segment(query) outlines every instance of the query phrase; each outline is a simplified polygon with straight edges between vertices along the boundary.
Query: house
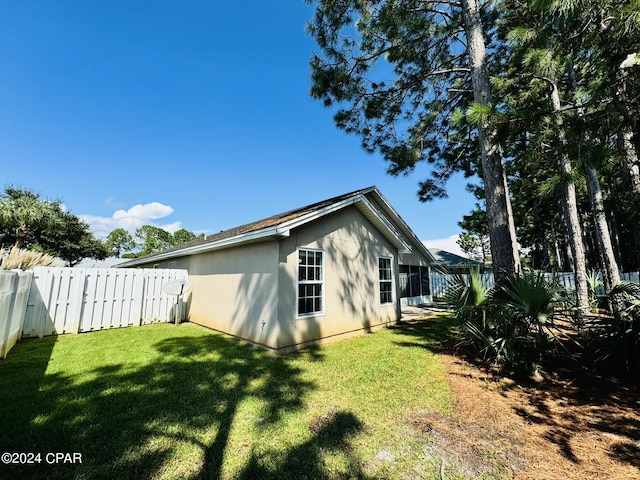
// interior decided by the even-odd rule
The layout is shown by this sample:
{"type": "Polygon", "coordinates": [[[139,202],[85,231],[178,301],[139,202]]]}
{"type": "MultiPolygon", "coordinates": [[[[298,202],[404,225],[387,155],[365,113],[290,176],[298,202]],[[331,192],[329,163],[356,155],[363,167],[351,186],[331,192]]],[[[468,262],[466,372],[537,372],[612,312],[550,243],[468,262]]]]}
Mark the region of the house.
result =
{"type": "Polygon", "coordinates": [[[184,268],[188,270],[191,289],[189,304],[189,321],[228,333],[280,353],[291,351],[311,344],[353,336],[400,321],[401,305],[430,302],[429,267],[433,260],[430,253],[376,187],[369,187],[274,216],[124,263],[118,267],[184,268]]]}
{"type": "Polygon", "coordinates": [[[434,259],[434,261],[431,266],[448,273],[455,274],[468,274],[471,268],[476,269],[482,273],[488,273],[492,271],[492,268],[490,264],[480,262],[467,258],[458,255],[447,251],[436,248],[429,248],[429,251],[434,259]]]}

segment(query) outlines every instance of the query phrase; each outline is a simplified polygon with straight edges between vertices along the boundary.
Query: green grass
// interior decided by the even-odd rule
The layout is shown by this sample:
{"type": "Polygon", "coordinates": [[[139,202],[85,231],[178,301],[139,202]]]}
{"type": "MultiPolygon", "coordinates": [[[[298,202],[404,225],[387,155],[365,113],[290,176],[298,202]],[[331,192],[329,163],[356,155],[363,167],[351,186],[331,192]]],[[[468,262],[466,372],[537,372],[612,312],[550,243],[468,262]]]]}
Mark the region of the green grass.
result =
{"type": "Polygon", "coordinates": [[[419,411],[448,412],[449,396],[445,375],[436,355],[438,342],[447,336],[447,322],[440,319],[402,326],[287,357],[277,357],[196,325],[159,325],[20,341],[0,365],[0,451],[41,453],[40,465],[0,465],[0,478],[63,478],[88,479],[201,478],[248,479],[437,478],[438,465],[424,458],[423,446],[406,422],[409,413],[419,411]],[[82,464],[46,464],[46,452],[82,453],[82,464]]]}

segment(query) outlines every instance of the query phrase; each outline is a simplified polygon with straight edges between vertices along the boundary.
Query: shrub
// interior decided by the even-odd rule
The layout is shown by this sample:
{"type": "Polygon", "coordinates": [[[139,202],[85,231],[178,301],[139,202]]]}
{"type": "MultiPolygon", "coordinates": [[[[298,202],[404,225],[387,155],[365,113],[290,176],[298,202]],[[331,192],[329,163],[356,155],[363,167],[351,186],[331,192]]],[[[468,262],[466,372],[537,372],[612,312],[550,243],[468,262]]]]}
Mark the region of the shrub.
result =
{"type": "Polygon", "coordinates": [[[546,356],[556,351],[559,342],[554,327],[555,306],[560,300],[558,288],[545,280],[542,274],[526,273],[504,278],[491,289],[486,291],[483,298],[480,286],[473,280],[474,274],[470,275],[469,282],[463,286],[457,282],[452,285],[450,299],[461,325],[461,343],[471,346],[482,355],[484,359],[500,366],[505,373],[515,377],[533,376],[537,373],[539,364],[546,356]]]}
{"type": "Polygon", "coordinates": [[[627,373],[640,372],[640,285],[632,282],[622,281],[614,287],[608,295],[612,302],[615,301],[617,306],[614,315],[607,318],[601,325],[601,332],[594,341],[596,345],[595,350],[596,361],[600,364],[608,365],[619,371],[621,370],[627,373]]]}
{"type": "Polygon", "coordinates": [[[469,320],[483,314],[482,307],[486,302],[490,289],[487,282],[485,281],[477,268],[472,268],[467,276],[459,274],[454,276],[454,280],[449,284],[445,293],[445,301],[454,308],[455,316],[462,322],[469,320]]]}

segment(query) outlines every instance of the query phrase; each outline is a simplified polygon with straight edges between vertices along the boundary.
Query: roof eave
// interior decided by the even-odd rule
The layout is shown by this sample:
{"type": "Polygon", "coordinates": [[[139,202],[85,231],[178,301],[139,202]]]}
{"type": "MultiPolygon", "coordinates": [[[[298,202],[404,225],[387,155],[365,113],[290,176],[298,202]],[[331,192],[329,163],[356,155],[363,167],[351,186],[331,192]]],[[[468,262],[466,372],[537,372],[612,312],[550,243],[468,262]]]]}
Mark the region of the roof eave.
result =
{"type": "Polygon", "coordinates": [[[276,239],[285,238],[289,236],[290,231],[276,226],[227,238],[217,241],[193,246],[168,252],[151,255],[132,260],[117,266],[130,267],[145,264],[152,262],[165,260],[173,258],[198,254],[244,244],[262,241],[270,239],[276,239]]]}
{"type": "Polygon", "coordinates": [[[411,240],[412,244],[428,259],[430,263],[436,263],[436,259],[428,249],[417,236],[395,209],[393,206],[392,207],[376,187],[372,187],[369,191],[373,191],[385,209],[387,214],[391,216],[396,224],[399,225],[405,235],[411,240]]]}
{"type": "Polygon", "coordinates": [[[411,250],[411,246],[389,221],[365,196],[373,191],[385,208],[387,215],[391,214],[393,220],[418,248],[422,247],[425,257],[434,261],[432,256],[402,219],[388,203],[375,187],[369,187],[350,197],[299,217],[267,228],[234,236],[217,241],[192,246],[163,253],[153,254],[118,265],[124,267],[132,267],[173,258],[192,255],[270,239],[279,239],[289,237],[291,230],[351,205],[355,205],[381,232],[399,251],[411,250]]]}
{"type": "Polygon", "coordinates": [[[296,219],[281,224],[281,228],[290,230],[305,224],[351,205],[355,205],[383,234],[394,246],[400,250],[410,247],[393,227],[389,221],[384,218],[364,195],[374,189],[370,188],[353,197],[345,199],[341,201],[296,219]]]}

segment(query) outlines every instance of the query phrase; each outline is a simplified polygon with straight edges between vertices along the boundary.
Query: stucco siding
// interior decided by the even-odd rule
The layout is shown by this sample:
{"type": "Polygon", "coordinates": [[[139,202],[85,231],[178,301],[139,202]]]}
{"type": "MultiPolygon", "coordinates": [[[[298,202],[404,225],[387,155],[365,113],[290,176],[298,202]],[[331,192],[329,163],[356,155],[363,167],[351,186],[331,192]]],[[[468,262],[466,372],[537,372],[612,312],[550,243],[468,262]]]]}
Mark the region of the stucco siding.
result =
{"type": "MultiPolygon", "coordinates": [[[[189,303],[189,321],[237,336],[276,349],[277,328],[278,282],[278,244],[274,240],[173,259],[175,268],[186,268],[189,272],[189,280],[191,284],[189,303]]],[[[164,261],[159,264],[159,268],[167,268],[168,262],[164,261]]]]}
{"type": "Polygon", "coordinates": [[[354,207],[349,207],[327,216],[321,220],[307,224],[293,231],[290,237],[280,241],[280,267],[279,272],[280,294],[278,314],[280,324],[279,349],[337,335],[362,333],[377,326],[391,324],[397,321],[399,315],[397,297],[398,256],[396,248],[354,207]],[[318,249],[324,251],[324,311],[323,315],[301,316],[297,315],[298,248],[318,249]],[[392,258],[394,278],[394,303],[380,306],[379,297],[378,265],[379,256],[392,258]]]}
{"type": "Polygon", "coordinates": [[[417,252],[412,252],[408,253],[401,253],[399,256],[399,263],[403,265],[410,265],[425,266],[425,267],[430,265],[427,259],[421,254],[417,252]]]}

